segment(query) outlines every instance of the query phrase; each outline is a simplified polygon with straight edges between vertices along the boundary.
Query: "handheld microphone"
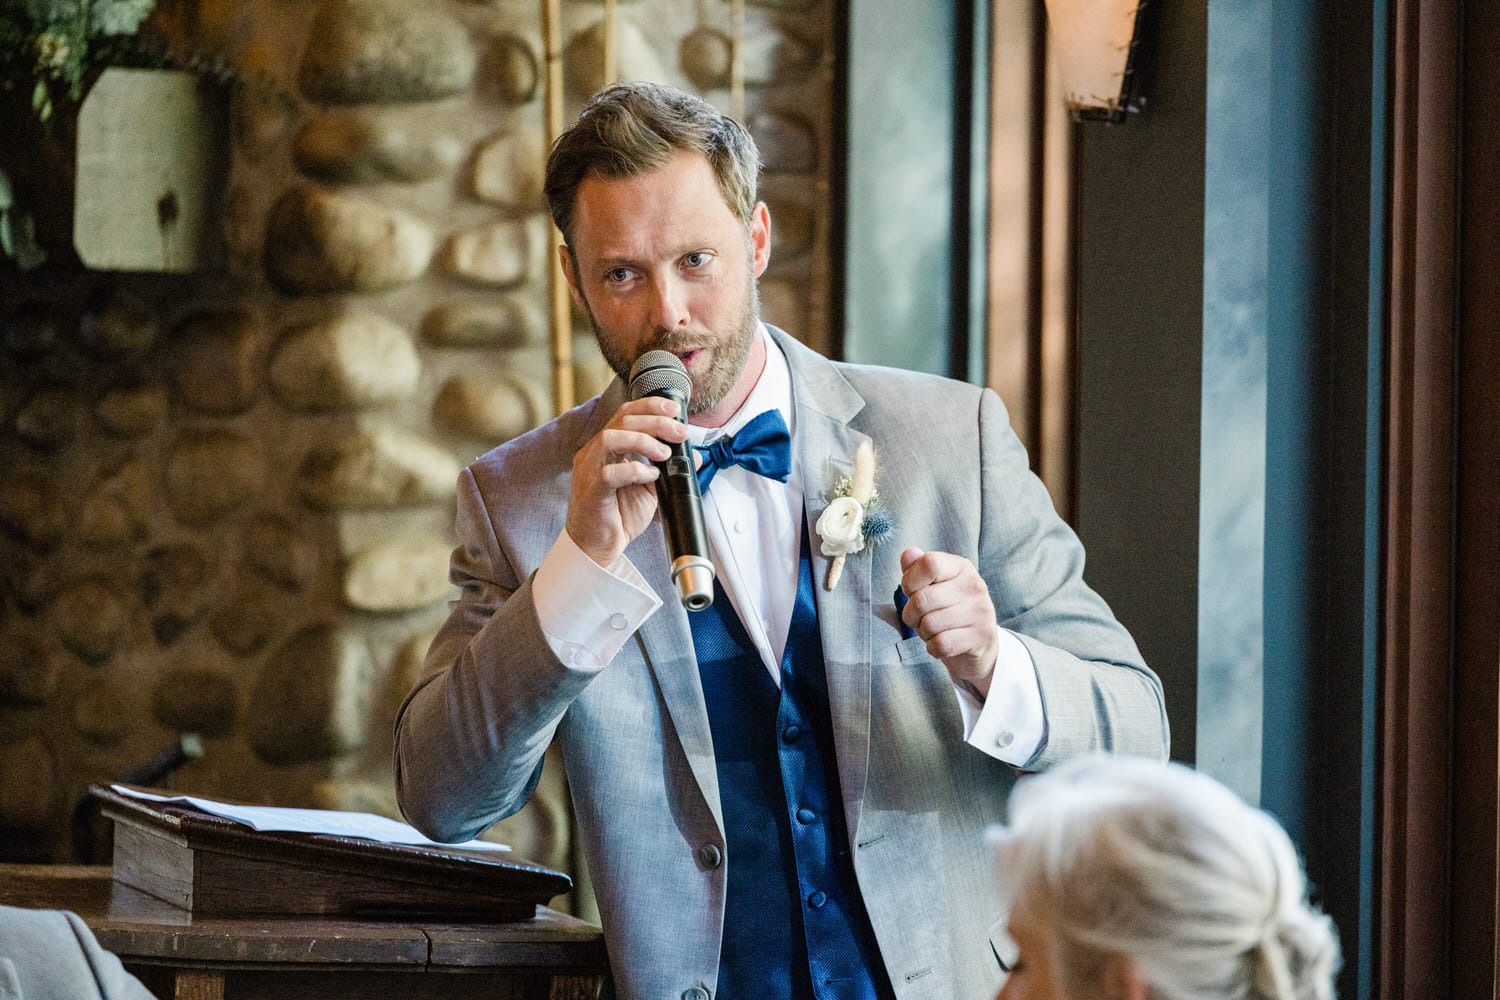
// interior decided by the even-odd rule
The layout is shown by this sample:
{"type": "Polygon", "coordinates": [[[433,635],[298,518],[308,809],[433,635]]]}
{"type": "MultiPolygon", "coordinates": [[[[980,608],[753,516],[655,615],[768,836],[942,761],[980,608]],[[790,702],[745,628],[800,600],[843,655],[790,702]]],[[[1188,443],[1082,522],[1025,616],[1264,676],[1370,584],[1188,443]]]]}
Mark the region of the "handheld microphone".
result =
{"type": "MultiPolygon", "coordinates": [[[[669,445],[673,451],[666,461],[655,463],[660,472],[657,482],[657,491],[671,564],[671,575],[685,609],[695,612],[709,607],[713,599],[714,570],[710,557],[702,511],[702,502],[690,445],[686,441],[669,445]]],[[[691,381],[681,360],[669,351],[653,350],[643,354],[632,367],[629,383],[630,398],[634,400],[649,396],[662,396],[679,403],[679,420],[686,422],[691,391],[691,381]]]]}

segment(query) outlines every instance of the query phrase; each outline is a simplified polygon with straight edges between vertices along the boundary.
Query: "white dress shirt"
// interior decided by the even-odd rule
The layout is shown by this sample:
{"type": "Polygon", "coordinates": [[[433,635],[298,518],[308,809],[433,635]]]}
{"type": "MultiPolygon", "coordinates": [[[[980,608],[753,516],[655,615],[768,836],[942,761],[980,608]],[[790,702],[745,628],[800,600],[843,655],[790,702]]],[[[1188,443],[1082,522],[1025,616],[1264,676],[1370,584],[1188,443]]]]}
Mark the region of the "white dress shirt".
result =
{"type": "MultiPolygon", "coordinates": [[[[804,491],[801,473],[795,462],[785,485],[737,466],[719,469],[703,499],[703,513],[716,575],[768,671],[779,686],[780,666],[796,596],[804,491]]],[[[604,669],[641,624],[660,606],[659,598],[625,555],[608,568],[600,566],[578,548],[564,529],[536,571],[532,592],[540,625],[559,658],[579,669],[604,669]]],[[[999,653],[988,696],[983,703],[962,687],[954,686],[964,722],[964,739],[987,754],[1013,765],[1024,765],[1044,743],[1046,729],[1039,684],[1029,652],[1015,635],[997,625],[999,653]]],[[[689,427],[691,444],[701,446],[734,432],[764,411],[778,408],[795,440],[796,416],[786,358],[762,327],[758,332],[765,345],[766,363],[762,375],[740,409],[720,428],[689,427]]]]}

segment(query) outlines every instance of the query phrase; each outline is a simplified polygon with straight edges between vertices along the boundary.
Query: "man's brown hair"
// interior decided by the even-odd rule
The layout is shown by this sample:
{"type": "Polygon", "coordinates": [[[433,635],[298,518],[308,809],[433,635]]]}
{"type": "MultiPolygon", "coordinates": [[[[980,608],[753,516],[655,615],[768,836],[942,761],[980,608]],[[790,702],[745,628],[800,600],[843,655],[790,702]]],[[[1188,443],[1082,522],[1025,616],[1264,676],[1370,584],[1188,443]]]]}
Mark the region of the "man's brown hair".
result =
{"type": "Polygon", "coordinates": [[[707,158],[728,208],[746,226],[754,209],[760,158],[755,143],[744,126],[694,95],[654,83],[632,82],[612,85],[594,95],[584,107],[577,121],[556,140],[548,157],[544,190],[552,217],[564,240],[571,248],[573,213],[578,187],[590,174],[606,178],[630,177],[662,168],[677,151],[697,152],[707,158]]]}

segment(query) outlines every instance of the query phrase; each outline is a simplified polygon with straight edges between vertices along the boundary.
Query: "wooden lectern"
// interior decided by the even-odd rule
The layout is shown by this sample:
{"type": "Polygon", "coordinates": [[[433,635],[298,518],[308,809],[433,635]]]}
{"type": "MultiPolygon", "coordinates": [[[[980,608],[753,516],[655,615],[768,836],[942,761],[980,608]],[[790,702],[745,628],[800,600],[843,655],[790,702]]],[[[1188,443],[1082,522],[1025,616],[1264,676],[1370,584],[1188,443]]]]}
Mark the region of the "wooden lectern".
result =
{"type": "Polygon", "coordinates": [[[266,832],[189,808],[137,800],[97,786],[90,790],[115,824],[114,866],[0,866],[0,904],[73,910],[158,997],[185,1000],[307,1000],[334,996],[351,1000],[457,998],[579,1000],[595,998],[608,965],[600,929],[543,905],[572,886],[567,876],[504,853],[389,844],[321,834],[266,832]]]}

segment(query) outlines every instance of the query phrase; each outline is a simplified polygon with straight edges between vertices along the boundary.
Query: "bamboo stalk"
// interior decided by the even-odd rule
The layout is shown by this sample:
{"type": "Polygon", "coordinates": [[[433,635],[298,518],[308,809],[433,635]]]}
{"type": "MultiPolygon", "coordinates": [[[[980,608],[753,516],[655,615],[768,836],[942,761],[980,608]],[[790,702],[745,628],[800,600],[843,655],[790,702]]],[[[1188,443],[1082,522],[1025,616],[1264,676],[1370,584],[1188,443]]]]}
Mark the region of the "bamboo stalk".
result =
{"type": "Polygon", "coordinates": [[[730,116],[741,122],[745,121],[745,87],[743,57],[743,44],[745,9],[745,0],[731,0],[730,64],[730,116]]]}
{"type": "Polygon", "coordinates": [[[618,57],[618,41],[616,11],[617,0],[605,0],[604,4],[603,71],[605,84],[611,84],[619,80],[618,57]]]}
{"type": "MultiPolygon", "coordinates": [[[[574,401],[571,310],[565,278],[554,255],[549,253],[550,337],[552,350],[553,402],[555,415],[570,409],[574,401]]],[[[542,12],[545,50],[545,106],[546,146],[549,151],[563,130],[563,104],[564,100],[561,29],[561,0],[543,0],[542,12]]],[[[553,246],[562,244],[562,237],[555,226],[549,226],[553,246]]]]}

